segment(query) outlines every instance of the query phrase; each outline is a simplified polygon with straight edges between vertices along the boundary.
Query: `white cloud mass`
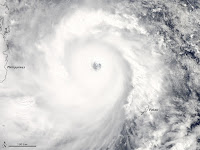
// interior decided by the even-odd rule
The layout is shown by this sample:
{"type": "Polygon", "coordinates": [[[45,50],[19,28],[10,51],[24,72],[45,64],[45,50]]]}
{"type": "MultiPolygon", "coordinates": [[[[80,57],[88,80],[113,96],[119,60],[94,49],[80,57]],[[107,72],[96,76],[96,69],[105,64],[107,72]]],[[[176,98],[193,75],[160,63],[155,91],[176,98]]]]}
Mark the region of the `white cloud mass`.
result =
{"type": "MultiPolygon", "coordinates": [[[[173,125],[177,118],[171,115],[178,112],[172,103],[179,101],[178,97],[169,94],[174,84],[171,78],[173,70],[167,62],[173,54],[169,52],[167,43],[164,37],[150,32],[152,25],[142,25],[141,19],[136,12],[135,5],[127,2],[106,3],[98,1],[96,4],[91,1],[77,2],[51,1],[47,2],[27,1],[20,1],[16,4],[13,2],[8,2],[8,7],[10,7],[10,22],[11,32],[8,37],[9,45],[9,65],[22,65],[27,68],[23,70],[8,70],[7,78],[3,84],[0,84],[0,124],[2,124],[0,131],[0,137],[1,141],[6,141],[10,144],[23,142],[38,146],[34,149],[41,150],[106,150],[108,149],[123,150],[116,145],[124,145],[127,150],[135,149],[139,150],[164,149],[171,144],[174,144],[174,150],[179,149],[195,149],[196,145],[192,142],[197,137],[193,135],[185,137],[186,128],[190,126],[191,120],[186,118],[183,124],[179,122],[179,127],[173,125]],[[179,135],[175,135],[168,130],[178,127],[179,131],[179,135]],[[168,131],[174,140],[167,143],[168,139],[168,131]],[[97,63],[101,66],[96,70],[93,63],[97,63]],[[167,120],[165,114],[169,112],[170,119],[167,120]],[[127,134],[126,142],[122,141],[127,134]],[[186,144],[183,140],[187,140],[186,144]]],[[[184,106],[197,104],[191,103],[184,106]]]]}

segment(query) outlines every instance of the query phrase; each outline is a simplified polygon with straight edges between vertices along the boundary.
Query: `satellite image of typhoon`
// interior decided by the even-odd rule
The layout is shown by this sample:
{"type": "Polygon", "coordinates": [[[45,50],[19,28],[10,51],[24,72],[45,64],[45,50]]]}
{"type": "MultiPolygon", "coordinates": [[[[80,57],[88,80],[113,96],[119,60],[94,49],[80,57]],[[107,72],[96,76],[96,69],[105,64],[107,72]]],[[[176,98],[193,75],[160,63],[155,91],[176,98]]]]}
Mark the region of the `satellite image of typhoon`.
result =
{"type": "Polygon", "coordinates": [[[0,150],[200,150],[200,0],[0,0],[0,150]]]}

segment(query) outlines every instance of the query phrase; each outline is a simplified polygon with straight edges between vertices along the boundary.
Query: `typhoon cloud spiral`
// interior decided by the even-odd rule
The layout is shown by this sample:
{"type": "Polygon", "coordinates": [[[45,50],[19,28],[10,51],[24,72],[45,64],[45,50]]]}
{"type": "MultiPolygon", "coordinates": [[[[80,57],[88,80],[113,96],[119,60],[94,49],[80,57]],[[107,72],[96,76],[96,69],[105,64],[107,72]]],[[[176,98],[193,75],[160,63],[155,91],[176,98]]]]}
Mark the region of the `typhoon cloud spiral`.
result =
{"type": "Polygon", "coordinates": [[[179,150],[195,150],[199,148],[199,95],[199,49],[197,33],[198,29],[195,20],[199,21],[198,17],[199,9],[196,4],[185,5],[180,2],[174,2],[177,7],[177,13],[173,2],[156,1],[96,1],[44,1],[7,1],[2,6],[4,24],[2,24],[0,41],[2,52],[0,56],[0,75],[1,79],[0,90],[0,140],[2,148],[21,147],[31,148],[35,150],[137,150],[164,150],[168,149],[179,150]],[[194,31],[190,30],[192,20],[194,31]],[[185,14],[186,19],[182,18],[180,14],[185,14]],[[192,13],[192,18],[187,14],[192,13]]]}

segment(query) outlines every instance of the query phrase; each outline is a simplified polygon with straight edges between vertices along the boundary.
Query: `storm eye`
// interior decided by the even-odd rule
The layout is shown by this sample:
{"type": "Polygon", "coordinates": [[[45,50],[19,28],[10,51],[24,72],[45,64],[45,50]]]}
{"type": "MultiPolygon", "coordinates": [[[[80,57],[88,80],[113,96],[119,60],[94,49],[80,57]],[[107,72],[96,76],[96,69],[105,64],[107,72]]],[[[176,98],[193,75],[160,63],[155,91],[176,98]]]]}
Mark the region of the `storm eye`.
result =
{"type": "Polygon", "coordinates": [[[102,66],[100,63],[96,62],[95,61],[92,65],[92,68],[96,71],[100,70],[102,66]]]}

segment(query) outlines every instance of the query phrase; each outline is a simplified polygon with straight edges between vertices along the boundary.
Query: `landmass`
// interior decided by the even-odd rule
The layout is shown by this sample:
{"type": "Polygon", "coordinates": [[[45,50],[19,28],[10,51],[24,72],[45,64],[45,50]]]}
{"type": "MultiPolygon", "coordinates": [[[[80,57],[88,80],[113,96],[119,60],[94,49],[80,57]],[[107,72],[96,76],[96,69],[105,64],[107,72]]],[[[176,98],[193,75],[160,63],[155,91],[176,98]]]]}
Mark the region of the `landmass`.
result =
{"type": "Polygon", "coordinates": [[[8,56],[7,52],[8,50],[6,37],[9,32],[9,26],[7,24],[8,15],[7,11],[8,13],[8,8],[6,4],[6,1],[2,1],[2,0],[0,2],[0,83],[4,82],[6,78],[7,74],[7,68],[8,56]]]}

